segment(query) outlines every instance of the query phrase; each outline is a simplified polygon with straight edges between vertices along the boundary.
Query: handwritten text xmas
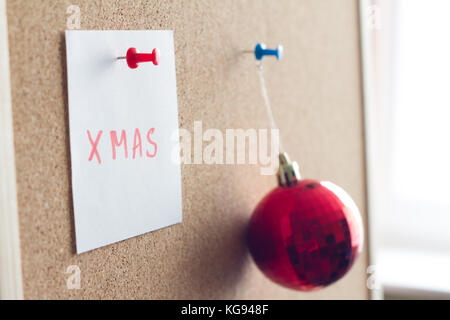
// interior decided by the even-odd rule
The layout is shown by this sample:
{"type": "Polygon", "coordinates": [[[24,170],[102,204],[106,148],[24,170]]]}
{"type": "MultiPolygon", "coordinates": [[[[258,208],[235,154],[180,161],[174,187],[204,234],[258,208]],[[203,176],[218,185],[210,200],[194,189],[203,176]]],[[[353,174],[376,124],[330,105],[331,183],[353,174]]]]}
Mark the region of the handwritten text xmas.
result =
{"type": "MultiPolygon", "coordinates": [[[[157,153],[157,143],[152,140],[151,137],[155,130],[154,128],[150,128],[147,132],[145,136],[146,141],[144,142],[147,146],[144,151],[143,141],[140,130],[136,127],[133,137],[133,143],[130,158],[135,159],[138,157],[142,158],[143,157],[154,158],[157,153]]],[[[124,158],[128,159],[129,155],[129,151],[128,147],[130,140],[127,140],[126,130],[121,130],[119,139],[116,129],[109,132],[109,139],[104,143],[110,143],[112,159],[115,160],[120,149],[123,148],[123,152],[124,158]]],[[[87,129],[87,134],[91,147],[91,151],[89,155],[88,161],[97,161],[100,165],[102,160],[98,147],[104,130],[100,130],[95,136],[93,140],[93,134],[87,129]]]]}

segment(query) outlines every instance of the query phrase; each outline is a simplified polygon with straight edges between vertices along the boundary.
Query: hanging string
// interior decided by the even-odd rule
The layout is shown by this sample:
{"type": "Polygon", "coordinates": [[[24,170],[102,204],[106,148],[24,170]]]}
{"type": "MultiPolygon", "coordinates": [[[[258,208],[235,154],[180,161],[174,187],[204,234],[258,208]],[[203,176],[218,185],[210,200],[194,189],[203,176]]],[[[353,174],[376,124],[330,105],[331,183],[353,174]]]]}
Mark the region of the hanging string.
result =
{"type": "MultiPolygon", "coordinates": [[[[265,80],[263,74],[263,66],[262,61],[257,61],[256,64],[257,68],[257,72],[260,82],[261,90],[264,102],[265,108],[271,124],[271,128],[279,130],[275,122],[273,115],[272,110],[268,96],[267,89],[265,84],[265,80]]],[[[279,152],[281,153],[285,152],[281,142],[281,137],[279,137],[279,152]]]]}

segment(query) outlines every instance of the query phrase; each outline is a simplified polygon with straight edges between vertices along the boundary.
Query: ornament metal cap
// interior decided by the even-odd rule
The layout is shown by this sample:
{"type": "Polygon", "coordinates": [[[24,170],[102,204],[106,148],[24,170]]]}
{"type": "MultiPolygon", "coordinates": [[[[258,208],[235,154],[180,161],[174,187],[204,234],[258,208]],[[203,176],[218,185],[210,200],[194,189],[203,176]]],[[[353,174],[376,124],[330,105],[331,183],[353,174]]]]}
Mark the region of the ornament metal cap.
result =
{"type": "Polygon", "coordinates": [[[279,154],[279,168],[277,176],[278,178],[278,182],[279,186],[289,186],[297,183],[297,181],[301,179],[298,163],[295,161],[291,162],[290,158],[286,152],[284,152],[279,154]]]}

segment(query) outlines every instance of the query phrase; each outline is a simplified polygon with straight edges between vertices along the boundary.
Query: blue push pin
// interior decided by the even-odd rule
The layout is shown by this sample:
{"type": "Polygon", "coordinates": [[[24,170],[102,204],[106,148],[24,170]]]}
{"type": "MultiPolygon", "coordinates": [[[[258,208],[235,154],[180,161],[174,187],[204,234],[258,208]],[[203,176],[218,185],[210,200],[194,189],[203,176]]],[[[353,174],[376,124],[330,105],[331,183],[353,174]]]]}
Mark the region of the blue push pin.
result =
{"type": "Polygon", "coordinates": [[[265,44],[263,43],[258,43],[255,48],[254,52],[256,60],[262,60],[264,56],[274,56],[279,60],[282,58],[283,54],[283,48],[280,44],[276,49],[267,49],[265,44]]]}

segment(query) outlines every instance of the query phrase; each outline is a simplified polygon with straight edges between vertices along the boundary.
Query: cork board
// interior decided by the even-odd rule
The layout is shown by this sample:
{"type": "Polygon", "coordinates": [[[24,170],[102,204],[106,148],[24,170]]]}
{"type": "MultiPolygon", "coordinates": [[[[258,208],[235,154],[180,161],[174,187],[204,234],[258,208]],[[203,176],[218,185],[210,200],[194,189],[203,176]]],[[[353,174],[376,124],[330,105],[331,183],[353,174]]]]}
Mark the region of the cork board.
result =
{"type": "Polygon", "coordinates": [[[255,205],[276,183],[275,177],[259,175],[259,167],[250,165],[182,165],[183,223],[79,255],[75,255],[70,175],[64,33],[68,6],[74,4],[81,8],[81,29],[174,29],[180,127],[193,131],[193,121],[201,120],[204,128],[267,128],[269,124],[263,107],[253,56],[239,53],[252,48],[259,40],[271,45],[284,44],[286,54],[282,62],[266,61],[267,84],[284,147],[299,163],[303,176],[330,180],[342,186],[354,199],[366,219],[363,122],[360,65],[358,9],[356,0],[211,1],[81,1],[9,0],[7,5],[14,133],[24,297],[29,298],[132,298],[136,299],[183,298],[212,298],[235,299],[283,298],[290,299],[335,298],[363,299],[368,297],[366,286],[367,246],[348,275],[333,286],[313,293],[301,293],[281,288],[265,279],[252,262],[245,245],[244,236],[246,225],[255,205]],[[66,268],[77,264],[81,272],[81,289],[68,289],[66,268]]]}

